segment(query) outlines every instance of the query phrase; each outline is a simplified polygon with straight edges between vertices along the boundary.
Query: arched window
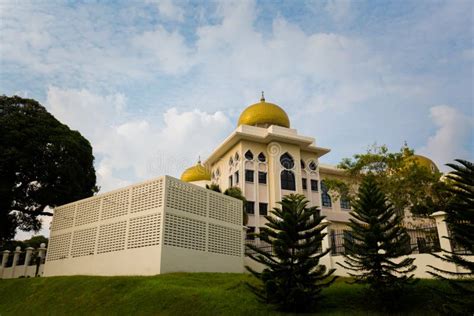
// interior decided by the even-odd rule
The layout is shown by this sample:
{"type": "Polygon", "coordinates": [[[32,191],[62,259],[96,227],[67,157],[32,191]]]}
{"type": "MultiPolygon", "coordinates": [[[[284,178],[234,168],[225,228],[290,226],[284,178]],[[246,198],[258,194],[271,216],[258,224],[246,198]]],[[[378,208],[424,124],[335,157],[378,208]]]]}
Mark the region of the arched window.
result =
{"type": "Polygon", "coordinates": [[[310,170],[315,171],[317,168],[317,163],[316,165],[315,161],[311,161],[309,164],[309,166],[308,164],[310,170]]]}
{"type": "Polygon", "coordinates": [[[229,160],[229,165],[232,166],[233,164],[233,159],[231,156],[229,160]]]}
{"type": "Polygon", "coordinates": [[[287,153],[284,153],[280,158],[281,165],[286,169],[292,169],[294,166],[294,161],[292,157],[292,156],[287,153]]]}
{"type": "Polygon", "coordinates": [[[295,182],[295,177],[293,172],[288,170],[283,170],[281,173],[281,189],[286,190],[296,191],[295,182]]]}
{"type": "Polygon", "coordinates": [[[327,207],[332,207],[332,203],[330,195],[329,195],[327,186],[326,186],[324,181],[321,181],[321,189],[322,193],[321,194],[322,206],[327,207]]]}
{"type": "Polygon", "coordinates": [[[258,156],[258,160],[261,162],[265,162],[266,160],[266,156],[261,152],[258,156]]]}
{"type": "Polygon", "coordinates": [[[305,164],[303,160],[301,159],[300,161],[302,171],[304,168],[305,170],[305,164]]]}
{"type": "Polygon", "coordinates": [[[240,157],[238,153],[235,153],[235,161],[239,161],[240,157]]]}
{"type": "Polygon", "coordinates": [[[252,152],[249,150],[244,154],[246,155],[244,155],[247,160],[253,160],[253,156],[254,157],[252,152]]]}

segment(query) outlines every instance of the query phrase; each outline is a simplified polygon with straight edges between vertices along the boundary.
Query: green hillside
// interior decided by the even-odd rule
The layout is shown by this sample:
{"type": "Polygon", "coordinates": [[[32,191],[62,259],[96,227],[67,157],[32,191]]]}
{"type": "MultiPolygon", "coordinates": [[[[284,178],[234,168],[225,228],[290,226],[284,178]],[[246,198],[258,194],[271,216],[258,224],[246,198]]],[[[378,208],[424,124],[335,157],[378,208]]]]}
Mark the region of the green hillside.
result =
{"type": "MultiPolygon", "coordinates": [[[[248,290],[245,283],[253,280],[250,276],[241,274],[179,273],[148,277],[101,277],[81,276],[4,280],[0,280],[0,315],[112,315],[264,315],[274,313],[270,308],[258,302],[248,290]]],[[[370,311],[369,304],[362,299],[363,286],[349,286],[341,279],[325,291],[326,298],[322,303],[320,311],[324,314],[342,315],[353,314],[367,315],[370,311]]],[[[410,308],[403,314],[433,314],[440,303],[438,299],[430,293],[428,287],[439,286],[438,281],[425,280],[418,283],[410,297],[410,308]]]]}

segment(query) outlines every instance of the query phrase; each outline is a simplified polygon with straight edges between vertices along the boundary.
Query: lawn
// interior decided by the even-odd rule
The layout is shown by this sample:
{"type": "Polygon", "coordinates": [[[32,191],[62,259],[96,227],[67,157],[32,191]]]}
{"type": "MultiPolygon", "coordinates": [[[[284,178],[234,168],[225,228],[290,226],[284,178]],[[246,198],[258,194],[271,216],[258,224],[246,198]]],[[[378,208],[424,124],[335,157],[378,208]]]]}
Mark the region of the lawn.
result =
{"type": "MultiPolygon", "coordinates": [[[[0,315],[106,315],[192,315],[257,315],[276,314],[271,308],[257,301],[253,294],[246,288],[246,282],[254,282],[254,278],[244,274],[190,273],[178,273],[147,277],[102,277],[80,276],[0,280],[0,315]]],[[[383,315],[373,310],[363,296],[363,287],[359,285],[348,285],[344,279],[338,279],[336,283],[324,291],[325,298],[321,302],[319,313],[329,315],[383,315]]],[[[441,302],[436,296],[431,293],[430,288],[441,286],[438,280],[421,280],[408,295],[410,309],[404,311],[403,314],[434,315],[441,302]]]]}

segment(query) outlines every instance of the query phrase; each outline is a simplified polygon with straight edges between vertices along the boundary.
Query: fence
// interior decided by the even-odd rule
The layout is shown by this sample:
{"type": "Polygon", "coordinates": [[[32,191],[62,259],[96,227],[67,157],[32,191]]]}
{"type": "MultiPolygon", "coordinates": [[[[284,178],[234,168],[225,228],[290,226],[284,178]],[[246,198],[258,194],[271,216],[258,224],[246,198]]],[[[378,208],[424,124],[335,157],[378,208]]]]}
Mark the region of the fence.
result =
{"type": "Polygon", "coordinates": [[[0,279],[41,276],[43,272],[46,254],[46,245],[41,243],[40,248],[36,249],[29,247],[22,251],[20,247],[17,247],[13,253],[7,250],[3,251],[0,267],[0,279]]]}

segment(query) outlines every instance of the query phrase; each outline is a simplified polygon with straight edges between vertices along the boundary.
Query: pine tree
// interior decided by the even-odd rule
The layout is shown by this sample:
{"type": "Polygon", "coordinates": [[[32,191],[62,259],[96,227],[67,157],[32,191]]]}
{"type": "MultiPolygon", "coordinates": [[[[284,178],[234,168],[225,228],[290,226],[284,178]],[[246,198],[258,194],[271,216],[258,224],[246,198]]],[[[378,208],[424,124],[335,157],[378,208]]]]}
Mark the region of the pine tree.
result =
{"type": "Polygon", "coordinates": [[[327,271],[325,266],[319,264],[319,259],[328,253],[330,249],[320,252],[322,239],[326,235],[321,231],[328,225],[322,222],[323,218],[316,207],[307,207],[308,202],[304,196],[292,194],[284,197],[280,204],[282,208],[275,208],[265,217],[268,221],[256,236],[262,241],[272,245],[273,251],[268,252],[251,244],[247,245],[256,254],[246,254],[252,259],[266,266],[262,272],[258,272],[246,266],[249,271],[263,283],[260,287],[250,286],[254,293],[264,302],[275,305],[279,310],[294,312],[304,312],[313,310],[318,302],[323,288],[329,286],[336,278],[331,276],[335,269],[327,271]]]}
{"type": "Polygon", "coordinates": [[[344,263],[339,265],[345,268],[354,279],[354,283],[367,283],[371,300],[380,307],[392,309],[400,305],[397,296],[401,294],[406,285],[414,283],[413,274],[409,274],[417,268],[413,264],[414,258],[401,258],[410,252],[410,241],[409,236],[401,224],[402,220],[379,187],[372,176],[368,175],[364,178],[359,189],[358,196],[353,206],[354,210],[351,214],[350,224],[351,232],[344,240],[346,248],[344,263]]]}
{"type": "Polygon", "coordinates": [[[445,211],[447,216],[445,220],[450,230],[450,235],[448,238],[453,245],[463,248],[462,254],[455,251],[444,251],[443,255],[432,254],[446,262],[452,263],[459,267],[459,272],[448,271],[433,266],[429,266],[435,271],[427,271],[437,278],[445,280],[450,286],[449,291],[442,292],[446,303],[444,307],[445,312],[454,312],[462,314],[468,314],[474,310],[474,240],[474,164],[468,161],[456,159],[459,164],[446,164],[454,170],[447,175],[448,180],[451,184],[450,193],[454,196],[445,211]]]}

